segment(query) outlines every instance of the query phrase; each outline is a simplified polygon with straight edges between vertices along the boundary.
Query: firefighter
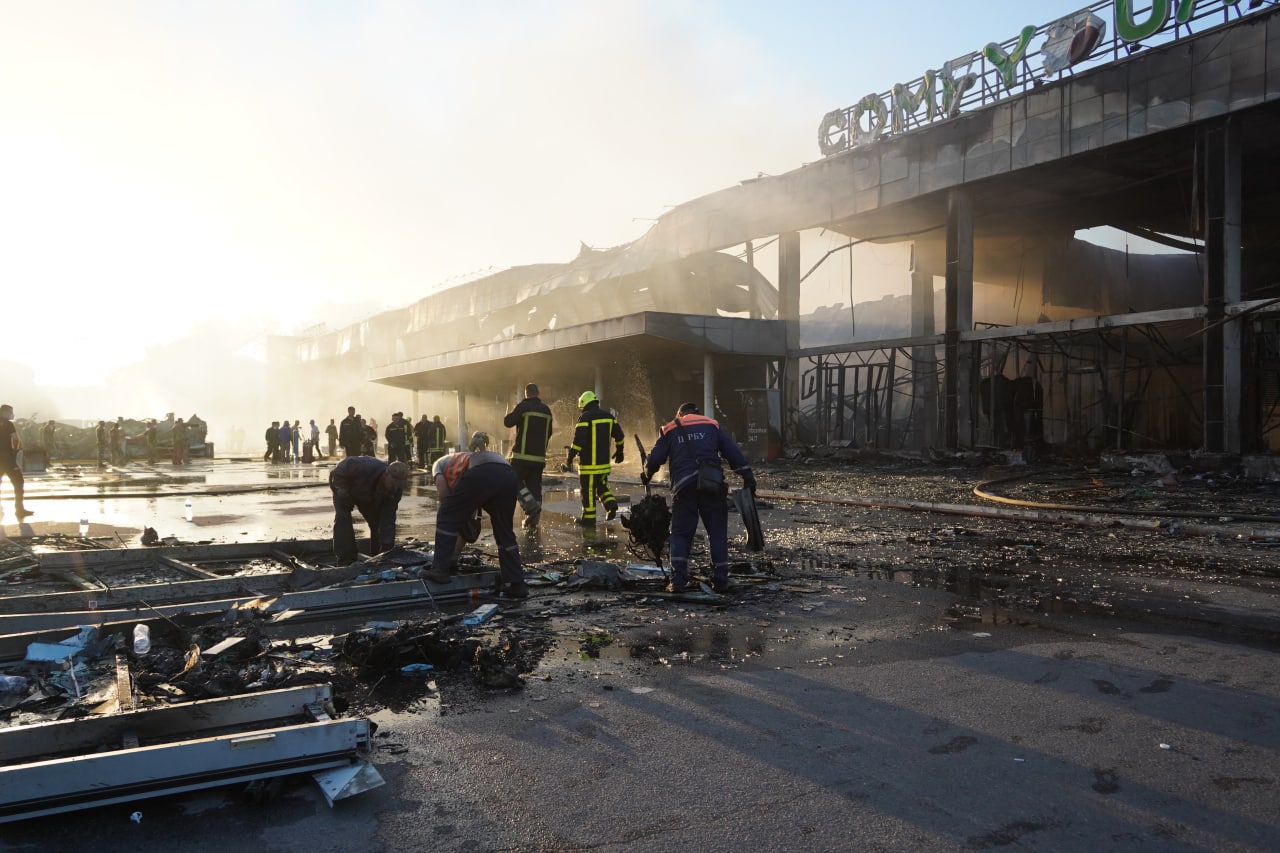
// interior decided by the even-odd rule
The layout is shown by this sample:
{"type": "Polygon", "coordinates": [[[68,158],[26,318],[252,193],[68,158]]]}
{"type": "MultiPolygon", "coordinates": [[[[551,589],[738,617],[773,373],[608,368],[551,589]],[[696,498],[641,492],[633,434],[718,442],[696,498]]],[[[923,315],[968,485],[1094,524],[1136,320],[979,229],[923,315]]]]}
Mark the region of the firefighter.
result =
{"type": "Polygon", "coordinates": [[[669,463],[673,501],[671,519],[670,551],[672,571],[671,591],[683,592],[689,583],[688,560],[692,540],[700,518],[707,533],[715,592],[723,594],[729,587],[726,488],[722,474],[717,478],[703,478],[699,471],[700,465],[709,465],[719,474],[722,461],[726,461],[742,479],[744,487],[755,494],[756,480],[742,451],[716,420],[703,415],[696,403],[686,402],[680,406],[674,419],[662,427],[661,435],[649,453],[640,480],[646,485],[664,463],[669,463]]]}
{"type": "Polygon", "coordinates": [[[445,455],[446,439],[446,430],[439,415],[434,415],[431,422],[431,430],[428,442],[428,465],[434,466],[435,462],[445,455]]]}
{"type": "MultiPolygon", "coordinates": [[[[524,397],[504,419],[504,426],[516,428],[515,440],[511,450],[510,461],[520,481],[529,491],[540,505],[542,501],[542,479],[553,423],[550,408],[540,400],[538,385],[531,383],[525,386],[524,397]]],[[[527,531],[536,528],[539,522],[540,510],[526,516],[522,525],[527,531]]]]}
{"type": "Polygon", "coordinates": [[[578,456],[581,499],[583,510],[582,515],[575,523],[589,528],[596,524],[597,500],[605,507],[608,521],[616,517],[618,503],[609,488],[608,478],[611,468],[609,445],[611,438],[616,445],[611,462],[623,463],[625,433],[612,412],[601,407],[596,394],[591,391],[584,391],[577,400],[581,410],[575,429],[573,441],[567,452],[567,460],[562,470],[568,471],[578,456]]]}

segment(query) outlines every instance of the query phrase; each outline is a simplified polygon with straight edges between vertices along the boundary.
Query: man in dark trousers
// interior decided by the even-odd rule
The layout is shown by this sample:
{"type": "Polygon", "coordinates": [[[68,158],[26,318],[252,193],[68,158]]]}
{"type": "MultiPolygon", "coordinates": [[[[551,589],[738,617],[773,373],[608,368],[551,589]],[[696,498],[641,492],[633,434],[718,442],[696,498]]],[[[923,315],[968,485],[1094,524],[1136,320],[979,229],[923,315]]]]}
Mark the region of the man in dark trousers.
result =
{"type": "Polygon", "coordinates": [[[755,478],[741,449],[716,421],[701,414],[698,406],[690,401],[679,406],[675,419],[662,427],[660,436],[648,454],[646,468],[640,478],[645,485],[665,462],[670,464],[670,479],[673,496],[670,544],[672,572],[671,591],[682,592],[688,584],[688,558],[692,540],[700,517],[707,534],[713,572],[713,587],[718,594],[728,591],[728,561],[726,488],[722,480],[714,493],[698,490],[699,462],[714,463],[717,468],[725,459],[742,478],[744,486],[754,494],[756,486],[755,478]]]}
{"type": "Polygon", "coordinates": [[[348,414],[340,424],[338,434],[338,441],[342,448],[346,457],[354,457],[362,454],[364,443],[363,425],[358,420],[354,406],[348,406],[348,414]]]}
{"type": "Polygon", "coordinates": [[[468,454],[456,453],[442,458],[434,470],[439,501],[436,523],[436,534],[432,568],[421,576],[435,584],[447,584],[453,579],[449,567],[463,527],[479,508],[488,514],[495,542],[499,550],[499,592],[513,598],[527,598],[529,593],[524,578],[513,522],[519,484],[514,470],[502,455],[489,450],[489,435],[478,431],[470,438],[468,454]]]}
{"type": "Polygon", "coordinates": [[[564,470],[570,470],[576,455],[579,459],[580,490],[583,513],[576,523],[585,527],[595,527],[598,501],[605,506],[608,520],[616,516],[618,502],[609,489],[608,478],[611,469],[610,440],[617,446],[612,455],[612,462],[623,463],[625,434],[611,411],[602,408],[595,393],[591,391],[584,391],[577,400],[581,410],[575,429],[573,441],[568,451],[564,470]]]}
{"type": "Polygon", "coordinates": [[[409,462],[408,440],[409,434],[401,412],[394,412],[384,432],[388,449],[388,462],[396,461],[409,462]]]}
{"type": "Polygon", "coordinates": [[[433,428],[432,423],[426,414],[422,414],[420,420],[413,428],[418,460],[418,467],[426,468],[435,460],[429,460],[429,445],[433,428]]]}
{"type": "Polygon", "coordinates": [[[357,553],[352,514],[352,509],[358,509],[369,525],[374,555],[394,547],[397,509],[409,477],[408,466],[400,462],[388,464],[373,457],[353,456],[340,461],[330,473],[329,481],[335,512],[333,535],[334,552],[339,564],[350,564],[356,560],[357,553]]]}
{"type": "Polygon", "coordinates": [[[434,466],[435,462],[445,454],[446,440],[446,430],[439,415],[435,415],[430,423],[431,429],[428,447],[428,464],[434,466]]]}
{"type": "Polygon", "coordinates": [[[0,478],[8,477],[14,492],[14,515],[20,522],[33,512],[25,508],[24,499],[24,476],[18,461],[18,454],[22,449],[21,438],[13,422],[14,410],[9,404],[0,405],[0,478]]]}
{"type": "Polygon", "coordinates": [[[274,420],[265,432],[266,450],[262,461],[279,462],[279,422],[274,420]]]}
{"type": "MultiPolygon", "coordinates": [[[[510,460],[519,480],[541,505],[542,499],[542,479],[550,437],[552,433],[552,416],[550,408],[540,400],[538,385],[531,383],[525,386],[524,397],[504,419],[504,426],[516,429],[515,439],[511,452],[510,460]]],[[[524,518],[523,526],[526,530],[536,528],[539,521],[540,511],[524,518]]]]}

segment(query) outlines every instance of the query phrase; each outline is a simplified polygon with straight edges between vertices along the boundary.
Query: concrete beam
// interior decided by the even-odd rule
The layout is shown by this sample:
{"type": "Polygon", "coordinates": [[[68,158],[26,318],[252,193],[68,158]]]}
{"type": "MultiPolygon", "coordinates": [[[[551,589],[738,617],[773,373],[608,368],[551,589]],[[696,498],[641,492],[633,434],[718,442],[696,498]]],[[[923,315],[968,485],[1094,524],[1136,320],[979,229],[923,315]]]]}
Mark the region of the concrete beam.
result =
{"type": "Polygon", "coordinates": [[[1203,407],[1203,438],[1205,451],[1220,453],[1240,453],[1244,444],[1241,420],[1242,328],[1241,323],[1224,323],[1228,304],[1239,302],[1242,294],[1241,261],[1242,156],[1239,134],[1231,120],[1205,128],[1201,141],[1202,207],[1205,250],[1204,265],[1203,407]]]}
{"type": "Polygon", "coordinates": [[[972,362],[968,346],[961,343],[961,333],[972,329],[973,299],[973,225],[971,200],[966,192],[957,190],[949,195],[946,235],[946,275],[944,336],[945,340],[944,371],[945,401],[944,433],[946,447],[953,450],[960,448],[961,428],[971,433],[969,411],[970,373],[972,362]]]}

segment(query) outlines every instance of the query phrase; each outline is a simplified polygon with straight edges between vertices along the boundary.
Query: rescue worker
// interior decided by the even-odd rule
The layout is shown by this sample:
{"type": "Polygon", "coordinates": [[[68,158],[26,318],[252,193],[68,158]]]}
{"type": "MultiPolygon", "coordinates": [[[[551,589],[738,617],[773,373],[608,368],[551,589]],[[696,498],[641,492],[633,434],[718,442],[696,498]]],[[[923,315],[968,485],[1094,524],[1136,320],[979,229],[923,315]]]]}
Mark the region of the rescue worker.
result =
{"type": "Polygon", "coordinates": [[[352,457],[361,455],[364,443],[364,434],[354,406],[348,406],[348,414],[341,423],[338,433],[338,441],[342,448],[346,457],[352,457]]]}
{"type": "Polygon", "coordinates": [[[373,554],[392,549],[395,543],[396,514],[409,476],[408,466],[403,463],[386,463],[373,457],[351,456],[340,461],[331,471],[329,481],[335,512],[333,532],[333,545],[335,556],[340,564],[348,565],[356,560],[357,553],[352,514],[353,508],[358,510],[369,525],[373,554]]]}
{"type": "Polygon", "coordinates": [[[583,509],[582,515],[575,523],[588,527],[596,525],[597,501],[605,506],[608,521],[616,517],[618,502],[609,489],[608,478],[611,469],[609,442],[613,440],[616,446],[612,456],[612,462],[623,463],[625,433],[611,411],[602,408],[595,393],[591,391],[584,391],[577,400],[581,410],[563,471],[570,470],[576,456],[580,457],[579,466],[580,490],[583,509]]]}
{"type": "Polygon", "coordinates": [[[385,437],[387,441],[388,455],[388,462],[400,461],[408,463],[409,459],[408,452],[408,432],[401,412],[395,412],[385,430],[385,437]]]}
{"type": "Polygon", "coordinates": [[[147,422],[147,424],[143,434],[146,446],[148,463],[153,465],[157,463],[158,459],[158,437],[156,421],[152,419],[147,422]]]}
{"type": "Polygon", "coordinates": [[[432,423],[426,414],[422,414],[420,420],[413,428],[417,450],[418,467],[425,468],[433,464],[434,460],[429,459],[429,452],[428,448],[433,430],[432,423]]]}
{"type": "Polygon", "coordinates": [[[97,463],[98,467],[104,467],[108,453],[108,433],[105,421],[100,420],[96,428],[95,432],[97,444],[97,463]]]}
{"type": "Polygon", "coordinates": [[[708,537],[712,568],[714,591],[722,594],[728,590],[727,490],[722,477],[714,494],[698,489],[699,462],[714,464],[718,470],[722,460],[728,461],[733,471],[742,477],[744,487],[755,493],[756,480],[741,449],[715,420],[702,415],[696,403],[686,402],[679,407],[675,419],[662,427],[660,436],[648,455],[641,481],[645,486],[664,463],[669,463],[673,500],[670,533],[670,555],[672,570],[671,591],[680,592],[688,586],[688,558],[693,537],[700,517],[708,537]]]}
{"type": "Polygon", "coordinates": [[[123,442],[124,431],[123,426],[123,418],[119,417],[117,421],[111,427],[109,433],[109,445],[110,463],[113,467],[122,464],[121,449],[123,442]]]}
{"type": "MultiPolygon", "coordinates": [[[[282,421],[278,431],[278,443],[284,462],[289,462],[291,458],[291,453],[293,430],[287,418],[282,421]]],[[[297,461],[296,458],[292,461],[297,461]]]]}
{"type": "Polygon", "coordinates": [[[332,417],[329,424],[325,429],[328,443],[328,455],[331,457],[336,456],[338,437],[338,429],[332,417]]]}
{"type": "Polygon", "coordinates": [[[22,449],[21,437],[13,421],[14,411],[11,405],[3,404],[0,408],[0,480],[7,475],[14,492],[14,514],[19,522],[33,513],[24,506],[24,476],[18,461],[18,454],[22,449]]]}
{"type": "Polygon", "coordinates": [[[265,437],[267,448],[264,454],[263,460],[275,463],[280,461],[279,456],[279,422],[274,420],[265,432],[265,437]]]}
{"type": "Polygon", "coordinates": [[[515,471],[503,456],[489,449],[490,438],[485,432],[475,432],[470,439],[467,452],[442,457],[433,468],[439,498],[433,566],[421,576],[435,584],[449,584],[452,578],[450,567],[463,528],[479,508],[488,514],[495,542],[498,546],[500,575],[497,586],[499,592],[513,598],[527,598],[529,593],[524,578],[513,522],[519,484],[515,471]]]}
{"type": "MultiPolygon", "coordinates": [[[[540,505],[542,501],[542,480],[553,422],[550,408],[540,400],[538,385],[531,383],[525,386],[524,397],[504,419],[504,426],[516,429],[515,439],[511,451],[511,464],[521,484],[526,487],[540,505]]],[[[537,527],[540,517],[540,510],[524,517],[523,526],[526,531],[537,527]]]]}
{"type": "Polygon", "coordinates": [[[172,464],[177,466],[189,463],[190,439],[189,427],[182,418],[177,418],[172,429],[173,448],[172,453],[172,464]]]}
{"type": "Polygon", "coordinates": [[[439,415],[434,415],[431,422],[432,430],[429,441],[428,452],[428,464],[433,465],[445,454],[446,438],[446,431],[439,415]]]}

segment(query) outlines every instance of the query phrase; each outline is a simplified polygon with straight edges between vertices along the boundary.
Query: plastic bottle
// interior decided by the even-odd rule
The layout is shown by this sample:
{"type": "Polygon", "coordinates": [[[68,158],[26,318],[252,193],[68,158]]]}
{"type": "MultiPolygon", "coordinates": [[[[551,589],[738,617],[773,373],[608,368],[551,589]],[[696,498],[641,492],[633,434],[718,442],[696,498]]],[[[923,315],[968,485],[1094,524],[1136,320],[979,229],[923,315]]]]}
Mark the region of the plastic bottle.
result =
{"type": "Polygon", "coordinates": [[[87,516],[82,515],[79,522],[79,537],[86,537],[89,530],[89,520],[87,516]]]}
{"type": "Polygon", "coordinates": [[[26,678],[21,676],[0,675],[0,693],[25,693],[28,688],[28,682],[26,678]]]}
{"type": "Polygon", "coordinates": [[[521,505],[526,515],[531,515],[540,511],[541,505],[526,486],[521,485],[518,491],[518,497],[521,505]]]}
{"type": "Polygon", "coordinates": [[[151,645],[150,639],[149,626],[145,624],[140,623],[135,626],[133,633],[133,650],[135,654],[140,655],[146,654],[150,651],[151,645]]]}
{"type": "Polygon", "coordinates": [[[192,501],[189,497],[185,502],[185,518],[187,522],[193,522],[193,505],[192,501]]]}

